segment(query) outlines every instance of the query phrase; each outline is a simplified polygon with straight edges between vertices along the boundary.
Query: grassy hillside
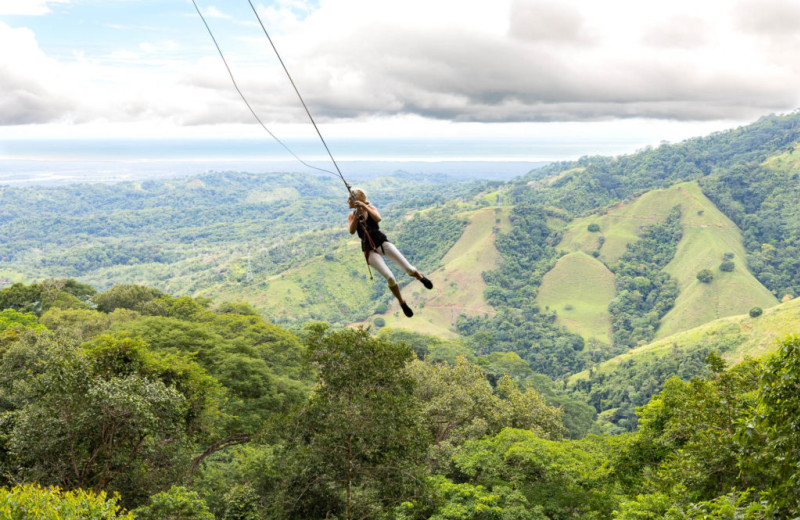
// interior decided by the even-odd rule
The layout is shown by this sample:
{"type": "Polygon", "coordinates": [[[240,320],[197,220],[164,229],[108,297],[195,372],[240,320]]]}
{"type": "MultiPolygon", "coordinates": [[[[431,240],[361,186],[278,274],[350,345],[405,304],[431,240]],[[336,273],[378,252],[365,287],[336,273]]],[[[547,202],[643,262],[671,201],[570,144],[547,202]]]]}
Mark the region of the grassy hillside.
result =
{"type": "MultiPolygon", "coordinates": [[[[649,344],[624,353],[594,367],[593,371],[598,374],[614,371],[619,365],[628,360],[636,360],[640,361],[650,358],[658,358],[670,355],[677,348],[687,351],[699,346],[712,345],[724,346],[725,350],[721,353],[722,357],[731,363],[737,363],[747,356],[759,358],[774,351],[777,347],[777,341],[785,339],[789,334],[800,335],[800,298],[794,299],[765,310],[761,316],[753,318],[746,314],[726,317],[657,340],[649,344]]],[[[574,374],[569,380],[570,384],[589,377],[589,370],[574,374]]]]}
{"type": "MultiPolygon", "coordinates": [[[[691,328],[721,317],[744,313],[754,306],[770,307],[778,303],[774,296],[751,274],[746,265],[746,255],[738,227],[720,211],[702,192],[696,182],[687,182],[665,189],[653,190],[628,203],[615,206],[602,214],[576,219],[569,224],[558,247],[562,250],[583,255],[597,251],[599,260],[612,267],[630,243],[636,240],[643,226],[664,220],[673,206],[680,206],[682,211],[681,224],[683,235],[674,258],[664,270],[677,280],[680,292],[673,309],[662,319],[658,338],[691,328]],[[715,279],[709,284],[699,282],[695,276],[702,269],[710,269],[715,279]],[[734,269],[730,272],[719,271],[726,253],[733,254],[734,269]],[[597,224],[599,231],[589,232],[590,224],[597,224]]],[[[583,336],[600,338],[606,327],[598,313],[615,296],[602,283],[600,288],[587,275],[588,260],[574,261],[572,255],[567,255],[546,278],[539,301],[559,311],[559,320],[570,330],[583,336]],[[569,304],[573,309],[568,311],[563,307],[569,304]]]]}
{"type": "Polygon", "coordinates": [[[368,314],[375,305],[371,292],[371,288],[359,241],[343,240],[343,245],[333,248],[329,252],[311,257],[304,262],[281,273],[269,276],[260,275],[240,281],[227,281],[207,288],[197,294],[223,301],[246,301],[268,317],[279,322],[288,322],[314,320],[328,320],[344,324],[349,316],[368,314]]]}
{"type": "Polygon", "coordinates": [[[614,275],[602,262],[583,252],[579,251],[565,255],[556,263],[555,267],[544,276],[537,299],[539,304],[557,312],[557,322],[569,330],[586,338],[593,338],[606,343],[611,342],[611,321],[607,303],[615,296],[614,275]]]}
{"type": "MultiPolygon", "coordinates": [[[[416,312],[411,320],[402,315],[396,302],[392,302],[387,312],[381,315],[387,326],[448,338],[458,336],[451,328],[461,314],[469,316],[491,314],[495,311],[486,301],[483,294],[486,286],[481,274],[496,267],[499,256],[494,244],[496,231],[509,231],[508,208],[488,207],[460,215],[470,220],[460,238],[442,259],[443,267],[427,275],[434,283],[434,290],[428,291],[417,282],[413,282],[403,289],[404,297],[416,312]]],[[[398,269],[393,268],[399,279],[403,279],[398,269]]]]}
{"type": "Polygon", "coordinates": [[[746,256],[740,231],[736,225],[716,208],[702,193],[696,183],[685,183],[675,187],[684,198],[682,223],[683,236],[674,259],[664,270],[678,281],[680,292],[673,309],[663,318],[657,337],[662,337],[703,324],[718,318],[745,313],[752,307],[771,307],[778,303],[777,299],[751,274],[746,265],[746,256]],[[726,253],[733,253],[734,270],[729,273],[718,269],[726,253]],[[710,269],[715,277],[710,283],[701,283],[696,276],[701,269],[710,269]]]}

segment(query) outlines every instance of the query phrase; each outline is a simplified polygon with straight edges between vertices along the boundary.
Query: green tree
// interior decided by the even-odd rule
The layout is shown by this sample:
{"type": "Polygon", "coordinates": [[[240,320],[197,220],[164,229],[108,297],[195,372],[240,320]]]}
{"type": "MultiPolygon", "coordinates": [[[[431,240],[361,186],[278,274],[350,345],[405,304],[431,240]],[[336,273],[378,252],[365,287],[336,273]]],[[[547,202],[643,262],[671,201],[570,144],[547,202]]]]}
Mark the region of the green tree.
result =
{"type": "Polygon", "coordinates": [[[307,338],[309,360],[317,371],[317,383],[309,401],[295,414],[290,443],[294,446],[295,473],[286,483],[288,496],[300,496],[283,502],[283,514],[290,518],[318,518],[334,515],[349,519],[381,516],[392,507],[421,493],[425,488],[420,465],[428,442],[414,398],[414,380],[406,370],[406,364],[416,356],[408,345],[391,343],[372,336],[364,329],[329,330],[318,326],[307,338]]]}
{"type": "Polygon", "coordinates": [[[794,518],[800,514],[800,443],[800,336],[790,336],[783,341],[778,351],[768,359],[761,378],[758,393],[758,405],[755,416],[748,424],[744,434],[750,442],[743,464],[754,475],[764,474],[767,480],[767,499],[775,515],[782,518],[794,518]]]}
{"type": "Polygon", "coordinates": [[[3,518],[17,520],[29,519],[56,520],[134,520],[134,515],[126,512],[117,504],[118,496],[108,497],[105,492],[95,493],[83,490],[65,491],[55,487],[43,488],[36,484],[25,484],[8,489],[0,487],[0,514],[3,518]]]}
{"type": "Polygon", "coordinates": [[[613,483],[613,476],[610,470],[610,455],[620,441],[616,438],[591,436],[578,441],[554,441],[543,439],[530,431],[507,428],[496,435],[473,441],[467,442],[464,448],[453,457],[460,474],[458,480],[468,480],[470,484],[483,486],[488,491],[494,493],[503,488],[509,488],[522,494],[532,507],[539,506],[546,517],[552,520],[592,517],[607,518],[618,502],[613,483]]]}
{"type": "Polygon", "coordinates": [[[195,492],[180,486],[173,486],[167,491],[158,493],[150,497],[148,504],[138,508],[133,511],[137,519],[144,520],[214,520],[214,517],[201,497],[195,492]]]}
{"type": "Polygon", "coordinates": [[[710,283],[713,279],[713,273],[708,269],[703,269],[697,273],[696,277],[699,282],[703,283],[710,283]]]}
{"type": "Polygon", "coordinates": [[[132,284],[118,284],[107,291],[94,295],[92,299],[97,306],[97,309],[103,312],[111,312],[118,308],[123,308],[133,310],[140,311],[144,305],[157,299],[167,296],[158,289],[132,284]]]}
{"type": "Polygon", "coordinates": [[[177,357],[163,358],[150,354],[132,339],[116,343],[112,338],[102,339],[86,350],[68,338],[39,333],[15,342],[3,358],[0,394],[6,396],[6,411],[2,418],[7,432],[8,451],[4,469],[16,479],[73,488],[119,491],[126,506],[138,504],[150,494],[182,480],[188,472],[195,441],[208,436],[215,420],[217,383],[192,363],[177,357]]]}

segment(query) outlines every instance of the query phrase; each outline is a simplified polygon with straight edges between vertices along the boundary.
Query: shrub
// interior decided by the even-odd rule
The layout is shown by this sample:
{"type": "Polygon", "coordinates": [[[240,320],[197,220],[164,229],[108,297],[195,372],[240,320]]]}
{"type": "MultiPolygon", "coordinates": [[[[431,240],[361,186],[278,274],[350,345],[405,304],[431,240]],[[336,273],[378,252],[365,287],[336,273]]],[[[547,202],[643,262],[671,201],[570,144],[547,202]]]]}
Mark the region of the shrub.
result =
{"type": "Polygon", "coordinates": [[[387,311],[388,307],[386,303],[382,302],[383,303],[378,304],[375,310],[375,313],[379,314],[383,314],[387,311]]]}
{"type": "Polygon", "coordinates": [[[710,270],[706,269],[703,269],[697,273],[697,278],[700,282],[705,283],[710,283],[713,279],[713,274],[710,270]]]}
{"type": "Polygon", "coordinates": [[[34,483],[15,487],[10,489],[0,488],[0,511],[4,518],[44,518],[56,520],[134,520],[134,516],[130,513],[124,513],[121,507],[117,505],[118,496],[108,498],[104,491],[97,494],[79,489],[72,491],[63,491],[59,488],[55,487],[42,488],[34,483]],[[47,513],[47,516],[37,516],[37,513],[47,513]]]}
{"type": "Polygon", "coordinates": [[[386,323],[385,322],[384,318],[380,317],[376,317],[374,320],[374,322],[375,326],[380,328],[385,326],[386,323]]]}
{"type": "Polygon", "coordinates": [[[726,272],[730,272],[734,270],[735,265],[734,262],[730,261],[731,260],[727,260],[723,262],[722,262],[719,267],[720,271],[726,272]]]}
{"type": "Polygon", "coordinates": [[[214,520],[214,516],[209,510],[204,500],[195,492],[180,486],[174,486],[168,491],[159,493],[150,497],[150,505],[140,507],[133,512],[138,520],[214,520]]]}
{"type": "Polygon", "coordinates": [[[763,309],[759,307],[754,307],[750,309],[749,313],[750,317],[754,318],[758,317],[763,314],[763,309]]]}
{"type": "Polygon", "coordinates": [[[727,261],[727,260],[731,260],[734,258],[735,254],[731,252],[727,252],[723,254],[723,259],[727,261]]]}
{"type": "Polygon", "coordinates": [[[587,230],[590,232],[599,232],[600,230],[600,228],[598,224],[596,223],[592,223],[588,225],[587,230]]]}

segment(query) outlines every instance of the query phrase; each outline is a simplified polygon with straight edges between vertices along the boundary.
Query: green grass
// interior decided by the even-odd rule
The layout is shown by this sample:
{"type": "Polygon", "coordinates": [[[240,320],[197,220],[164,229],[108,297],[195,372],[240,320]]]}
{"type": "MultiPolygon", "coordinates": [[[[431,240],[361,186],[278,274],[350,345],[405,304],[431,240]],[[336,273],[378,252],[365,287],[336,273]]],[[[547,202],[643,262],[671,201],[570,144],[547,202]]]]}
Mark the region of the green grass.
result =
{"type": "Polygon", "coordinates": [[[350,241],[331,252],[333,260],[325,260],[322,254],[311,258],[298,266],[276,275],[268,277],[260,276],[241,282],[227,281],[207,289],[198,295],[211,297],[218,301],[246,301],[269,318],[281,322],[290,322],[325,319],[343,325],[343,317],[355,313],[368,314],[374,304],[370,302],[371,283],[377,283],[369,280],[367,268],[357,240],[350,241]]]}
{"type": "MultiPolygon", "coordinates": [[[[761,358],[775,351],[779,342],[791,334],[800,335],[800,298],[796,298],[766,310],[760,317],[752,318],[747,314],[726,317],[663,338],[615,357],[595,367],[596,373],[609,373],[625,360],[654,358],[670,355],[675,347],[687,350],[700,345],[714,343],[727,343],[733,347],[722,353],[722,357],[732,364],[738,363],[746,357],[761,358]]],[[[581,379],[588,379],[588,371],[583,371],[572,376],[569,381],[571,385],[581,379]]]]}
{"type": "Polygon", "coordinates": [[[687,199],[678,186],[667,189],[653,190],[630,202],[619,204],[598,215],[576,219],[568,225],[558,248],[567,252],[580,251],[590,254],[598,248],[600,235],[606,240],[600,250],[599,259],[607,264],[614,264],[626,250],[628,244],[636,240],[642,227],[664,221],[672,208],[676,205],[684,205],[687,199]],[[599,224],[600,232],[591,232],[586,228],[593,223],[599,224]]]}
{"type": "MultiPolygon", "coordinates": [[[[500,257],[494,245],[496,231],[509,232],[508,208],[496,208],[488,207],[462,214],[470,220],[461,237],[442,259],[443,267],[426,275],[434,282],[434,289],[430,292],[415,280],[403,289],[403,296],[416,313],[412,319],[405,318],[395,301],[383,316],[387,327],[406,329],[443,338],[453,338],[458,337],[452,328],[460,315],[492,315],[495,311],[485,300],[483,293],[486,286],[481,273],[495,268],[500,257]]],[[[371,322],[377,315],[366,321],[371,322]]]]}
{"type": "Polygon", "coordinates": [[[744,313],[754,306],[766,308],[776,305],[779,301],[747,270],[746,255],[739,228],[716,208],[714,204],[704,196],[696,183],[684,183],[676,187],[685,198],[682,204],[682,217],[683,237],[678,246],[675,257],[664,269],[677,280],[680,293],[673,308],[662,320],[657,336],[659,338],[709,322],[718,318],[744,313]],[[732,272],[719,271],[719,267],[725,253],[733,253],[735,266],[732,272]],[[700,283],[695,276],[701,269],[710,269],[714,275],[714,280],[708,284],[700,283]]]}
{"type": "MultiPolygon", "coordinates": [[[[628,244],[637,239],[641,227],[664,220],[673,206],[681,205],[683,237],[678,245],[675,257],[664,269],[677,280],[680,292],[673,308],[662,320],[657,337],[662,337],[703,324],[721,317],[743,313],[755,306],[766,308],[776,305],[778,300],[747,270],[745,253],[740,231],[702,192],[696,182],[686,182],[664,189],[650,191],[632,202],[615,206],[602,214],[576,219],[568,225],[559,247],[562,251],[591,253],[599,247],[599,236],[605,236],[605,242],[600,249],[599,259],[611,266],[625,251],[628,244]],[[728,273],[718,270],[725,253],[734,253],[735,270],[728,273]],[[711,269],[715,277],[711,284],[703,284],[696,280],[696,273],[702,269],[711,269]],[[600,226],[600,232],[590,232],[587,227],[594,222],[600,226]]],[[[589,287],[585,290],[587,306],[602,306],[599,298],[589,287]]],[[[582,273],[576,270],[574,278],[568,277],[561,285],[580,285],[582,273]]],[[[580,301],[571,304],[576,308],[584,306],[580,301]]]]}
{"type": "Polygon", "coordinates": [[[582,252],[573,252],[562,257],[551,271],[544,276],[537,299],[538,304],[556,310],[558,323],[564,326],[569,330],[586,338],[594,338],[605,343],[610,343],[611,325],[608,303],[615,295],[614,275],[602,262],[582,252]]]}

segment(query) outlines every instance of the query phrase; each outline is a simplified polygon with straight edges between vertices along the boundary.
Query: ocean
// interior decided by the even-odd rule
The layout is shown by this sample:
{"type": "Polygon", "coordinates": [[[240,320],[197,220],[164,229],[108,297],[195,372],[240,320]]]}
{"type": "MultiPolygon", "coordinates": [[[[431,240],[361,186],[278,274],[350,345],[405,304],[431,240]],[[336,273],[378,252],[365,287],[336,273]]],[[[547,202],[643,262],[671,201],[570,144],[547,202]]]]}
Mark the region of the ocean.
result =
{"type": "MultiPolygon", "coordinates": [[[[11,185],[52,184],[83,182],[110,182],[191,176],[213,171],[286,172],[325,173],[306,167],[276,142],[266,139],[109,139],[9,140],[0,141],[0,184],[11,185]]],[[[424,174],[444,174],[458,178],[477,178],[493,180],[507,180],[557,160],[574,159],[587,154],[615,155],[632,151],[629,143],[538,143],[516,139],[479,140],[475,139],[340,139],[327,142],[346,178],[357,179],[377,175],[389,175],[399,171],[424,174]]],[[[335,169],[320,142],[313,140],[285,140],[286,145],[305,162],[335,174],[335,169]]]]}

